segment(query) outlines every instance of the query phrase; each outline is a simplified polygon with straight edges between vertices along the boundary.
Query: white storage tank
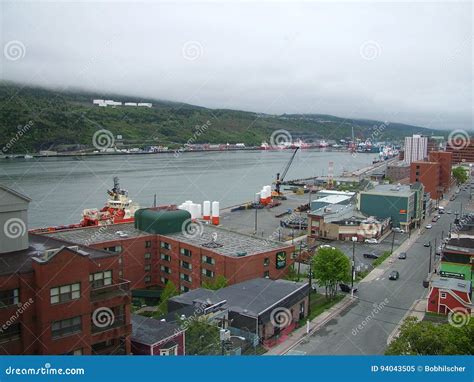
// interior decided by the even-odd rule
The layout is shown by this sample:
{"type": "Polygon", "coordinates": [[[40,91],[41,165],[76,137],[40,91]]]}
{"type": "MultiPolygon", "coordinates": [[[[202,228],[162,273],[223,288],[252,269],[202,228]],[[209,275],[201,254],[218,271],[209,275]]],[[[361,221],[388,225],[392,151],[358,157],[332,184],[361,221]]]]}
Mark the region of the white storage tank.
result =
{"type": "Polygon", "coordinates": [[[213,201],[212,204],[212,224],[215,225],[219,225],[219,218],[220,212],[219,210],[220,206],[218,201],[213,201]]]}
{"type": "Polygon", "coordinates": [[[204,220],[209,221],[211,218],[211,202],[209,201],[204,201],[203,204],[203,216],[204,220]]]}

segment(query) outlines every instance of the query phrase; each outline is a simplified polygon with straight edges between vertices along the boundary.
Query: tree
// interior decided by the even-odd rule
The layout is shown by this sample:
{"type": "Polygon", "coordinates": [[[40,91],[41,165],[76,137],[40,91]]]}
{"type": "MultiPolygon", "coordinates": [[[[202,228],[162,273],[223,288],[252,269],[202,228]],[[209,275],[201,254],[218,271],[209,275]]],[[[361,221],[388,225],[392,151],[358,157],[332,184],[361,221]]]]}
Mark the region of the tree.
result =
{"type": "Polygon", "coordinates": [[[468,174],[466,169],[460,166],[457,166],[459,167],[455,167],[452,171],[452,174],[458,185],[461,184],[465,183],[468,179],[468,174]]]}
{"type": "Polygon", "coordinates": [[[218,275],[215,280],[211,282],[204,282],[202,285],[203,288],[213,290],[217,290],[226,287],[228,283],[227,279],[222,275],[218,275]]]}
{"type": "Polygon", "coordinates": [[[351,279],[351,266],[350,261],[346,255],[340,250],[336,248],[320,248],[317,253],[313,258],[312,265],[313,274],[315,279],[319,285],[325,285],[326,297],[332,298],[336,296],[338,283],[347,282],[351,279]]]}
{"type": "Polygon", "coordinates": [[[399,336],[387,347],[385,355],[459,355],[474,354],[474,344],[472,340],[474,337],[474,320],[470,320],[466,316],[465,325],[440,324],[424,321],[419,322],[417,318],[413,317],[408,317],[404,322],[401,327],[399,336]]]}
{"type": "Polygon", "coordinates": [[[158,306],[158,315],[163,315],[168,313],[168,300],[173,297],[179,294],[177,289],[173,282],[168,280],[160,296],[160,302],[158,306]]]}
{"type": "Polygon", "coordinates": [[[197,317],[193,319],[183,320],[182,325],[187,328],[185,335],[186,355],[215,355],[221,353],[220,330],[217,326],[211,324],[204,318],[197,317]]]}

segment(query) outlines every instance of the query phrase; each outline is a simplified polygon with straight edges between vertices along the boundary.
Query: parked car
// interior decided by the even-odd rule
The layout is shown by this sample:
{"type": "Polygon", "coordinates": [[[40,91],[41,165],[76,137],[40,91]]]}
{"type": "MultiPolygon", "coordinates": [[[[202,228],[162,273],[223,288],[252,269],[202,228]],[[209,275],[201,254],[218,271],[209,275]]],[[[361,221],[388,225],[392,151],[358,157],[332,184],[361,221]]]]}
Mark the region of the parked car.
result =
{"type": "Polygon", "coordinates": [[[441,255],[442,251],[442,246],[438,246],[435,253],[437,255],[441,255]]]}
{"type": "Polygon", "coordinates": [[[397,271],[392,271],[389,276],[389,280],[397,280],[399,277],[399,272],[397,271]]]}
{"type": "Polygon", "coordinates": [[[452,214],[452,211],[451,210],[447,210],[446,213],[448,214],[452,214]]]}
{"type": "Polygon", "coordinates": [[[432,222],[436,222],[441,218],[439,217],[441,216],[437,215],[432,218],[432,222]]]}
{"type": "MultiPolygon", "coordinates": [[[[349,285],[342,283],[339,284],[339,285],[342,292],[349,293],[351,293],[351,287],[349,285]]],[[[355,286],[353,289],[354,294],[356,292],[357,292],[358,289],[355,286]]]]}
{"type": "Polygon", "coordinates": [[[430,225],[429,223],[427,226],[426,224],[426,229],[431,229],[432,227],[431,223],[430,225]]]}
{"type": "Polygon", "coordinates": [[[398,257],[400,259],[401,259],[405,260],[407,257],[407,256],[406,252],[401,252],[398,257]]]}
{"type": "Polygon", "coordinates": [[[398,227],[396,227],[391,230],[397,233],[404,233],[404,230],[398,227]]]}
{"type": "Polygon", "coordinates": [[[424,247],[430,247],[431,245],[431,243],[429,242],[425,242],[424,245],[424,247]]]}
{"type": "Polygon", "coordinates": [[[364,253],[363,256],[364,258],[373,259],[377,259],[379,256],[377,254],[373,253],[364,253]]]}
{"type": "Polygon", "coordinates": [[[378,244],[378,243],[377,239],[372,238],[370,239],[365,239],[365,243],[372,244],[378,244]]]}

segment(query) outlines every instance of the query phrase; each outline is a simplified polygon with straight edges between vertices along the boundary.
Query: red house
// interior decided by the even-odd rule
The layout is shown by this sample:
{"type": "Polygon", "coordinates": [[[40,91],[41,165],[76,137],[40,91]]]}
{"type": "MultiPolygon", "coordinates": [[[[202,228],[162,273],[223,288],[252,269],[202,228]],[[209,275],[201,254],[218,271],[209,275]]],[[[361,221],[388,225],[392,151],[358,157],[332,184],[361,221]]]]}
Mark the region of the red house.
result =
{"type": "Polygon", "coordinates": [[[471,285],[470,281],[461,280],[452,278],[440,277],[432,280],[428,298],[427,311],[429,312],[441,314],[447,314],[451,311],[463,309],[470,313],[471,313],[472,306],[470,294],[471,294],[471,285]]]}
{"type": "Polygon", "coordinates": [[[147,355],[170,356],[185,355],[185,330],[181,328],[175,323],[163,321],[134,314],[132,314],[132,332],[131,343],[132,353],[136,355],[147,355]]]}

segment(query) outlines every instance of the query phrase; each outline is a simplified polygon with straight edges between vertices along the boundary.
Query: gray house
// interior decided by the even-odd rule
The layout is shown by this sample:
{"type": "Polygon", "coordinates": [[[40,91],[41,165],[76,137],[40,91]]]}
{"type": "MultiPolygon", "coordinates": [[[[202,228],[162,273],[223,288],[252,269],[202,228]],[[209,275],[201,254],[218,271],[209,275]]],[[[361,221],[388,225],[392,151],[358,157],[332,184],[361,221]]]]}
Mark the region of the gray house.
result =
{"type": "Polygon", "coordinates": [[[12,252],[26,249],[29,245],[28,240],[28,216],[27,212],[29,203],[31,199],[5,186],[0,184],[0,253],[12,252]]]}

